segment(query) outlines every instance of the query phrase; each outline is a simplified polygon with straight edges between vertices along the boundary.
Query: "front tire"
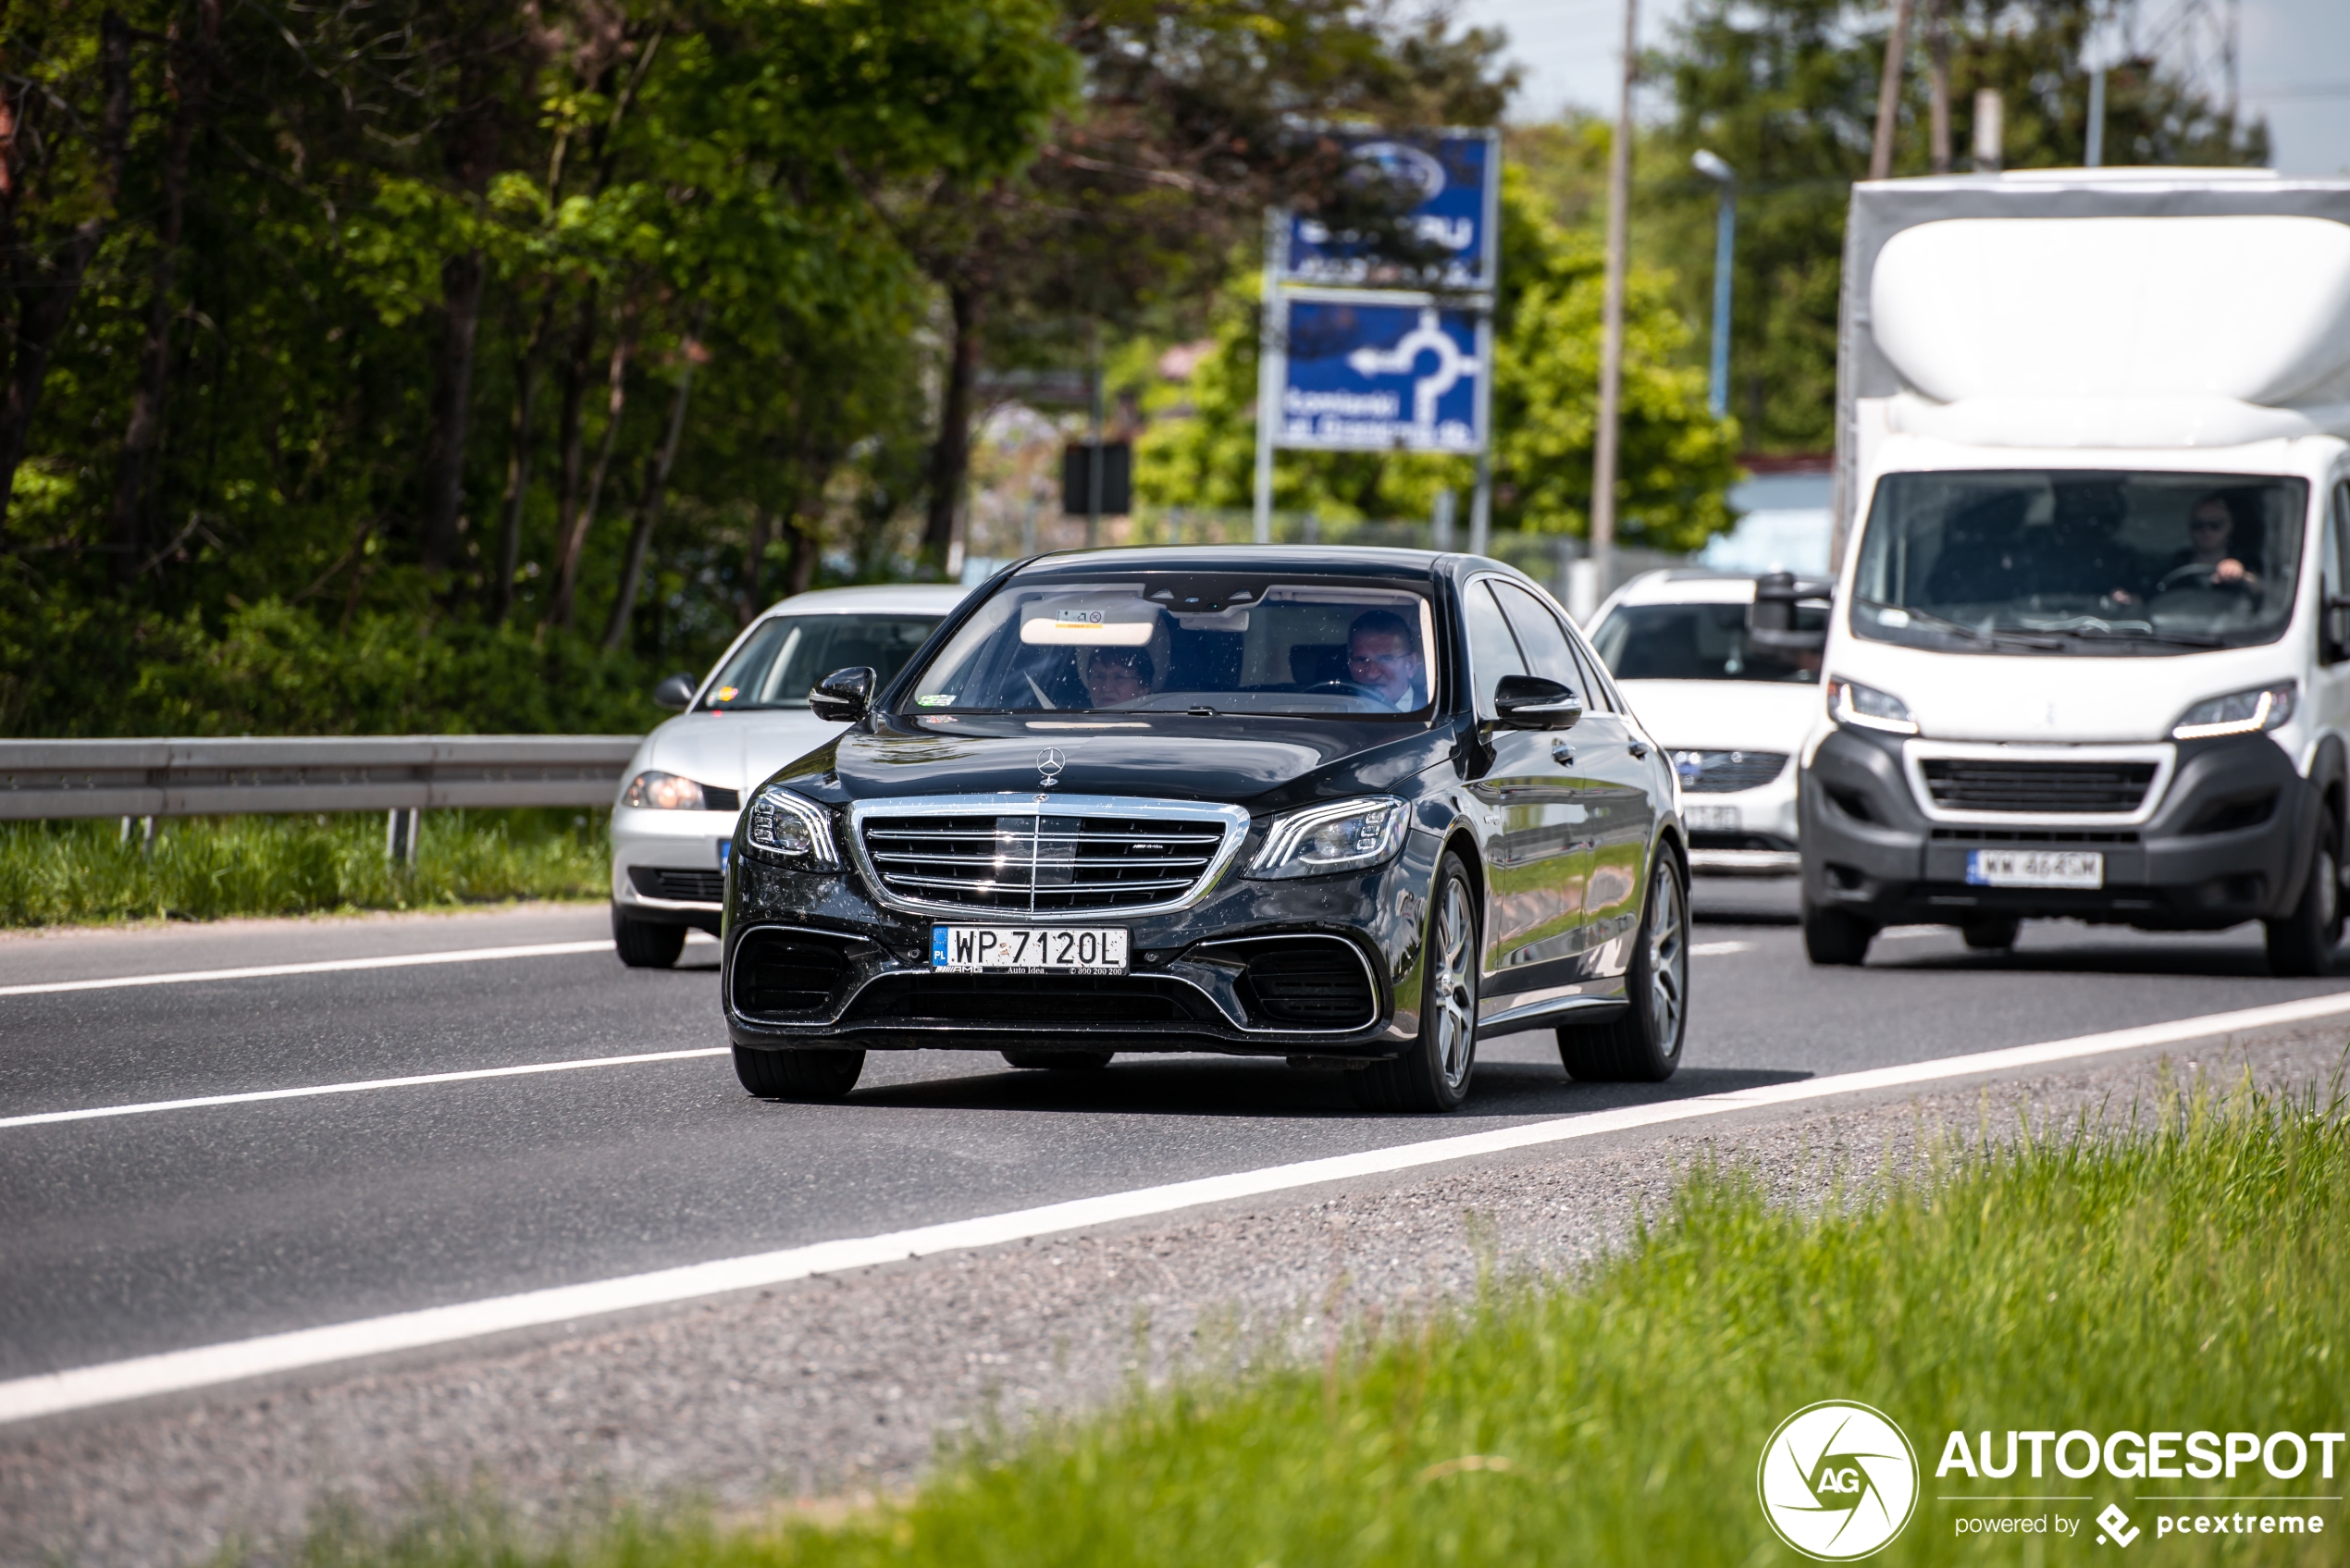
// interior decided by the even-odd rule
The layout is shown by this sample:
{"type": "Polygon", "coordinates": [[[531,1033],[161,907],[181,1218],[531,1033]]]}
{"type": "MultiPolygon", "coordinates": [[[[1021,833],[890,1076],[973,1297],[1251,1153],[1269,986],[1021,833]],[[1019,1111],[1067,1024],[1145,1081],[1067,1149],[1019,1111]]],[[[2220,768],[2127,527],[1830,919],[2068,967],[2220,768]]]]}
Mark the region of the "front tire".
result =
{"type": "Polygon", "coordinates": [[[1658,1082],[1669,1079],[1676,1068],[1686,1036],[1688,970],[1687,893],[1676,858],[1668,851],[1658,852],[1651,870],[1650,891],[1626,981],[1628,1008],[1625,1016],[1605,1023],[1561,1027],[1556,1034],[1562,1064],[1577,1081],[1658,1082]]]}
{"type": "Polygon", "coordinates": [[[1107,1068],[1115,1054],[1109,1051],[1066,1050],[1008,1050],[1001,1053],[1006,1062],[1015,1068],[1050,1070],[1095,1070],[1107,1068]]]}
{"type": "Polygon", "coordinates": [[[1806,955],[1814,966],[1859,966],[1864,961],[1876,928],[1843,910],[1818,907],[1805,901],[1800,911],[1806,955]]]}
{"type": "Polygon", "coordinates": [[[737,1045],[732,1049],[737,1079],[748,1093],[763,1099],[797,1102],[833,1102],[845,1098],[857,1083],[866,1056],[862,1050],[757,1050],[737,1045]]]}
{"type": "Polygon", "coordinates": [[[2330,821],[2325,824],[2301,899],[2293,913],[2282,920],[2265,922],[2267,956],[2272,973],[2281,977],[2315,977],[2331,973],[2333,954],[2343,933],[2344,915],[2340,895],[2336,830],[2330,821]]]}
{"type": "Polygon", "coordinates": [[[1358,1104],[1371,1110],[1443,1113],[1457,1109],[1465,1100],[1473,1068],[1482,947],[1475,892],[1461,860],[1449,850],[1440,860],[1428,902],[1430,912],[1424,957],[1419,1034],[1414,1044],[1399,1057],[1378,1061],[1347,1075],[1358,1104]]]}
{"type": "Polygon", "coordinates": [[[625,966],[637,969],[666,969],[674,967],[681,955],[686,936],[685,926],[655,923],[626,917],[615,904],[611,913],[615,951],[625,966]]]}

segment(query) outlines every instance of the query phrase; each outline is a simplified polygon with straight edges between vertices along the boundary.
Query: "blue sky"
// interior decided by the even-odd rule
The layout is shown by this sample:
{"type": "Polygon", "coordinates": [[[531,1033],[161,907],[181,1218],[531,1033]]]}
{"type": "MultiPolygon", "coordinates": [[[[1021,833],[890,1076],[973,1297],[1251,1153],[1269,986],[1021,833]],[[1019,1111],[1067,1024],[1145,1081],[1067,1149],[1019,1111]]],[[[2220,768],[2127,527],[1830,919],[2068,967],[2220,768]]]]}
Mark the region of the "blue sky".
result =
{"type": "MultiPolygon", "coordinates": [[[[2343,0],[2242,0],[2242,78],[2247,111],[2265,115],[2270,125],[2275,166],[2288,174],[2350,177],[2350,4],[2343,0]]],[[[1621,0],[1462,0],[1457,14],[1464,22],[1502,26],[1512,37],[1512,54],[1526,68],[1527,81],[1515,112],[1521,118],[1547,117],[1567,105],[1606,110],[1614,106],[1615,61],[1622,26],[1621,0]]],[[[1680,6],[1680,0],[1642,0],[1641,40],[1644,46],[1660,42],[1680,6]]],[[[2157,3],[2145,6],[2148,14],[2170,7],[2157,3]]]]}

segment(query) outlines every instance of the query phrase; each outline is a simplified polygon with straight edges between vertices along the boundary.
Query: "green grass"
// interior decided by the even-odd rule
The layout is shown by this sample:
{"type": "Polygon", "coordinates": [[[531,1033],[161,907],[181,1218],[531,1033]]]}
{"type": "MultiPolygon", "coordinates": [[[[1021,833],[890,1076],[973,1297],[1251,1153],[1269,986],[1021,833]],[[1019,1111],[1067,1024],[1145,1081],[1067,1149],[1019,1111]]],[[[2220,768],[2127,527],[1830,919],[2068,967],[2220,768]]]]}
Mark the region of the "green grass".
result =
{"type": "MultiPolygon", "coordinates": [[[[1875,1562],[1907,1563],[2103,1561],[2093,1523],[2072,1540],[1959,1538],[1932,1472],[1950,1428],[2341,1430],[2350,1411],[2350,1133],[2332,1108],[2251,1097],[2179,1105],[2152,1120],[1949,1154],[1923,1176],[1866,1179],[1809,1216],[1773,1207],[1739,1172],[1699,1169],[1668,1212],[1616,1257],[1568,1281],[1498,1281],[1459,1312],[1361,1328],[1320,1359],[1132,1392],[1110,1413],[949,1455],[918,1493],[825,1524],[721,1525],[683,1515],[612,1517],[557,1548],[523,1546],[488,1512],[461,1509],[391,1538],[340,1527],[312,1537],[309,1562],[428,1567],[539,1562],[608,1568],[1199,1564],[1758,1564],[1800,1562],[1768,1533],[1754,1498],[1759,1451],[1783,1416],[1825,1397],[1859,1399],[1890,1413],[1920,1451],[1922,1502],[1904,1534],[1875,1562]]],[[[2341,1562],[2350,1554],[2350,1521],[2329,1502],[2322,1537],[2176,1537],[2158,1544],[2148,1506],[2130,1562],[2341,1562]]],[[[2103,1479],[1977,1489],[2095,1492],[2098,1508],[2143,1485],[2103,1479]]],[[[2344,1490],[2260,1478],[2268,1495],[2344,1490]]]]}
{"type": "Polygon", "coordinates": [[[415,867],[395,867],[385,860],[385,814],[159,820],[151,851],[122,840],[118,821],[0,823],[0,926],[35,926],[165,918],[192,920],[342,911],[418,909],[532,898],[603,897],[609,885],[604,812],[544,810],[426,811],[415,867]]]}

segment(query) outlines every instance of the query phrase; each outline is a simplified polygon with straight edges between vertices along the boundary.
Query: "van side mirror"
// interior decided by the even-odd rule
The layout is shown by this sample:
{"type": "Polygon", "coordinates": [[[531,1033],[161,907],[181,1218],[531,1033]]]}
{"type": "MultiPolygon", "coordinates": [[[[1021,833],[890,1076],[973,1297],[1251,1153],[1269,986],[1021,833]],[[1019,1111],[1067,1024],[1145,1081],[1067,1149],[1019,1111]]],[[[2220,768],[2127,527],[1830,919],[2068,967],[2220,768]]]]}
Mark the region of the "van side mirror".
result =
{"type": "Polygon", "coordinates": [[[1537,730],[1571,728],[1583,717],[1584,708],[1574,690],[1562,683],[1546,677],[1525,674],[1502,675],[1496,685],[1494,699],[1498,723],[1507,728],[1537,730]]]}
{"type": "Polygon", "coordinates": [[[674,673],[662,680],[652,691],[652,700],[658,707],[674,711],[683,711],[691,707],[698,684],[692,675],[686,673],[674,673]]]}
{"type": "Polygon", "coordinates": [[[1784,659],[1824,652],[1827,635],[1824,622],[1818,628],[1799,629],[1797,609],[1800,602],[1824,602],[1832,589],[1824,583],[1801,581],[1789,572],[1762,574],[1756,581],[1754,600],[1748,612],[1748,646],[1754,650],[1784,659]]]}
{"type": "Polygon", "coordinates": [[[2344,612],[2350,611],[2350,597],[2331,592],[2330,586],[2322,600],[2322,611],[2319,623],[2320,661],[2329,664],[2350,661],[2350,625],[2345,624],[2350,619],[2344,612]]]}
{"type": "Polygon", "coordinates": [[[877,682],[877,673],[872,667],[852,667],[835,671],[820,681],[808,694],[813,716],[827,722],[853,722],[864,716],[870,709],[877,682]]]}

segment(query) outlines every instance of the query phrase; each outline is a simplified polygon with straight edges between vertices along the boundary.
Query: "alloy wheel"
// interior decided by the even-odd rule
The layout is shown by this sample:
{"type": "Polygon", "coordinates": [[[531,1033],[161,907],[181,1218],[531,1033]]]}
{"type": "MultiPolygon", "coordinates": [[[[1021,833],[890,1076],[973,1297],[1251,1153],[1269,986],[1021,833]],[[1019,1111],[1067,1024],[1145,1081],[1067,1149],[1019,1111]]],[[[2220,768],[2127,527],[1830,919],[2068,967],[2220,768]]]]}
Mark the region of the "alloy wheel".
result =
{"type": "Polygon", "coordinates": [[[1456,878],[1447,882],[1438,913],[1436,938],[1437,972],[1433,978],[1433,1002],[1437,1009],[1439,1059],[1447,1087],[1456,1092],[1463,1086],[1470,1070],[1475,1033],[1475,926],[1465,884],[1456,878]]]}
{"type": "Polygon", "coordinates": [[[1669,862],[1660,856],[1651,890],[1648,937],[1649,1004],[1655,1040],[1667,1048],[1679,1038],[1687,988],[1686,927],[1680,885],[1669,862]]]}

